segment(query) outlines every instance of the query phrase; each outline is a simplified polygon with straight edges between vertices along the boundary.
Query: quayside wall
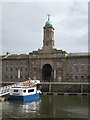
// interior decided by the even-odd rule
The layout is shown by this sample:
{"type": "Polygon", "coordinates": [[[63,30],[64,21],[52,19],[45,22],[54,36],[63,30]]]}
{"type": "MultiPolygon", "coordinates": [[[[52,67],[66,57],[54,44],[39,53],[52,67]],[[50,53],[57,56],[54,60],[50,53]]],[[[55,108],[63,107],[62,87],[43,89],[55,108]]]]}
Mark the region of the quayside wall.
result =
{"type": "Polygon", "coordinates": [[[40,90],[43,92],[55,92],[53,93],[57,92],[68,93],[70,92],[71,93],[90,93],[89,84],[87,83],[68,83],[70,82],[66,83],[65,82],[63,83],[50,83],[52,84],[48,83],[41,83],[40,86],[40,90]]]}

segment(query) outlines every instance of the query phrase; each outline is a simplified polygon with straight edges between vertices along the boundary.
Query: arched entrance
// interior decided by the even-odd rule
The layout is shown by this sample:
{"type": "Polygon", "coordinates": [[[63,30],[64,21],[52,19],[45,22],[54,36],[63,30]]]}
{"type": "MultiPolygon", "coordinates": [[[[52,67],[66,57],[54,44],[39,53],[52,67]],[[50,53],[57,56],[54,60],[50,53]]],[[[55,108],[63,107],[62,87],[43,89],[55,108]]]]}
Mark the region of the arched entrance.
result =
{"type": "Polygon", "coordinates": [[[45,81],[51,81],[51,78],[52,68],[50,64],[45,64],[42,69],[42,79],[45,81]]]}

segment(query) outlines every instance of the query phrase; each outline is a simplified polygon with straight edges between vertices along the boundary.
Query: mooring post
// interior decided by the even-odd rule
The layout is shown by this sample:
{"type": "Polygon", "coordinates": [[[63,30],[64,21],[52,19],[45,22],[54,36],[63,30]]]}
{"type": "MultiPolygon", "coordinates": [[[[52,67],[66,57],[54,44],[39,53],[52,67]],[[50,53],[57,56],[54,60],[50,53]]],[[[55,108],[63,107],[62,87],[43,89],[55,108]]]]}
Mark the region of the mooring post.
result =
{"type": "Polygon", "coordinates": [[[51,92],[51,84],[49,84],[49,92],[51,92]]]}
{"type": "Polygon", "coordinates": [[[81,82],[81,93],[83,93],[83,84],[81,82]]]}

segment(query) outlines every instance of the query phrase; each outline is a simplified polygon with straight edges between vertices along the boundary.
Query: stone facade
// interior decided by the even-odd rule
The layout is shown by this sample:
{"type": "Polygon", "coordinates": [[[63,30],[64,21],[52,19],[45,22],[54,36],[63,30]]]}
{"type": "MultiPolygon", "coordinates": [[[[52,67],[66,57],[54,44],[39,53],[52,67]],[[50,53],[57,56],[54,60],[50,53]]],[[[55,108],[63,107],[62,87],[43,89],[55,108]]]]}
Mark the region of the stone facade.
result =
{"type": "Polygon", "coordinates": [[[21,56],[16,55],[13,55],[9,56],[5,58],[3,58],[2,63],[2,80],[6,82],[7,81],[8,82],[9,81],[14,82],[12,81],[17,82],[19,80],[23,79],[27,79],[28,77],[28,56],[26,55],[19,55],[21,56]],[[20,78],[18,78],[18,73],[20,69],[20,78]]]}
{"type": "Polygon", "coordinates": [[[57,50],[54,46],[54,30],[53,26],[50,21],[50,18],[48,18],[48,20],[43,28],[44,32],[43,41],[43,45],[42,49],[38,49],[38,51],[34,51],[29,53],[29,55],[23,55],[25,54],[17,55],[10,55],[10,53],[4,56],[2,56],[2,81],[5,82],[12,82],[23,81],[23,80],[31,78],[32,79],[38,79],[42,81],[59,81],[57,82],[66,81],[87,81],[90,79],[90,75],[88,73],[88,69],[89,65],[88,63],[88,59],[90,59],[90,56],[86,54],[67,54],[67,52],[62,50],[57,50]]]}
{"type": "Polygon", "coordinates": [[[78,56],[68,56],[67,59],[67,68],[66,66],[67,70],[66,69],[67,73],[66,72],[67,79],[66,77],[67,81],[88,81],[89,78],[90,80],[90,77],[88,73],[88,68],[89,66],[88,61],[90,58],[90,56],[85,55],[87,56],[83,55],[83,56],[78,55],[80,56],[76,55],[78,56]]]}

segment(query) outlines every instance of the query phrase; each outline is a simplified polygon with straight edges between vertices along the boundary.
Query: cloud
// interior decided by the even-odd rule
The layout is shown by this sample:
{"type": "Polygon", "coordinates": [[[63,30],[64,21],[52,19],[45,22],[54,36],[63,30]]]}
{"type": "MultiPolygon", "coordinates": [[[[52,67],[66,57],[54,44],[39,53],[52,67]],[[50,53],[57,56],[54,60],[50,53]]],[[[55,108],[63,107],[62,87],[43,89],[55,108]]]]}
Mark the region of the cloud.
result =
{"type": "Polygon", "coordinates": [[[73,51],[74,52],[78,52],[78,51],[80,47],[80,51],[87,51],[87,44],[88,40],[87,36],[88,28],[88,4],[86,3],[71,2],[69,3],[59,3],[55,2],[49,3],[30,3],[24,2],[26,3],[20,2],[22,3],[14,2],[16,3],[10,2],[12,3],[7,2],[5,3],[3,3],[2,10],[2,19],[3,21],[2,26],[3,26],[2,30],[3,50],[3,55],[8,49],[12,52],[10,53],[15,53],[19,54],[24,53],[28,53],[31,51],[39,49],[37,48],[42,48],[43,38],[43,26],[44,26],[47,19],[46,15],[47,13],[51,14],[51,21],[55,28],[55,47],[59,49],[60,48],[61,50],[61,48],[69,52],[73,51]]]}
{"type": "Polygon", "coordinates": [[[77,52],[82,51],[80,52],[87,51],[88,51],[88,8],[87,3],[85,4],[86,3],[82,4],[84,3],[80,3],[76,6],[73,6],[73,11],[69,10],[72,9],[72,6],[68,8],[67,13],[65,13],[60,16],[59,15],[58,13],[57,18],[59,20],[56,20],[56,30],[57,30],[55,38],[56,38],[56,45],[59,49],[59,47],[67,51],[68,52],[77,52]],[[61,16],[61,20],[60,18],[61,16]]]}
{"type": "Polygon", "coordinates": [[[52,2],[50,3],[55,2],[89,2],[89,0],[4,0],[1,2],[52,2]]]}

